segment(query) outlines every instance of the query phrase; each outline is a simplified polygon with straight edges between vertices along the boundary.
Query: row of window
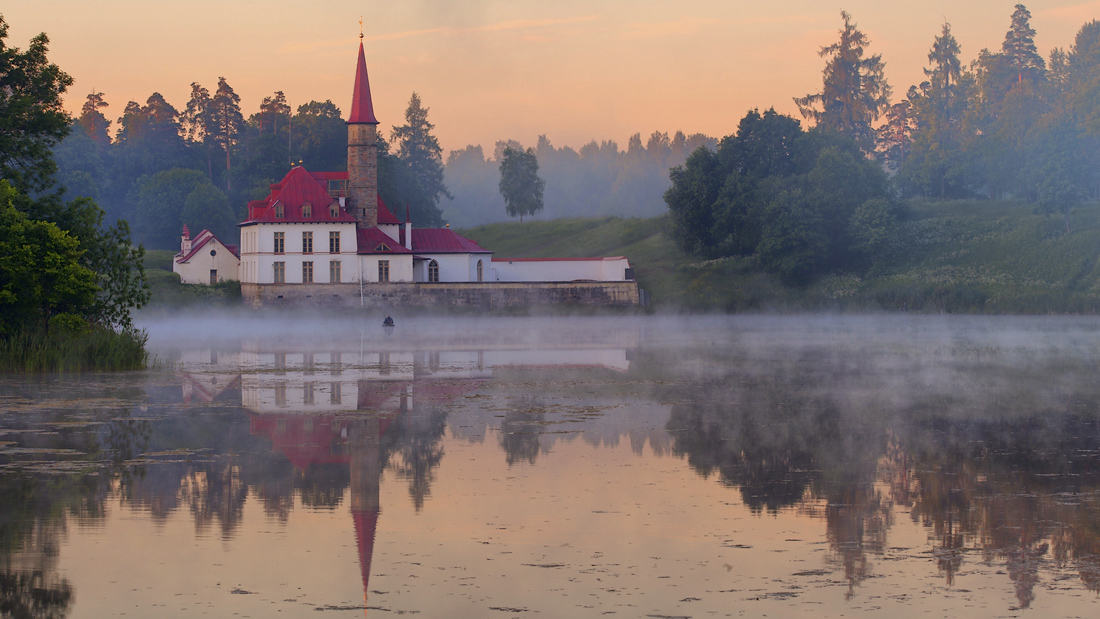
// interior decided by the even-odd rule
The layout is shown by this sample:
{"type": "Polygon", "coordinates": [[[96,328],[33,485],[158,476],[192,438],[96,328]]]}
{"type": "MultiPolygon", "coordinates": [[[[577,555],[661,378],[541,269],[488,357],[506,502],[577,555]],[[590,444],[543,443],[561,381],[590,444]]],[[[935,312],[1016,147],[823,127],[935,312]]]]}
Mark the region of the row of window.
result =
{"type": "MultiPolygon", "coordinates": [[[[302,206],[302,217],[308,219],[313,218],[312,204],[306,201],[302,206]]],[[[336,220],[339,216],[339,203],[334,201],[329,207],[329,217],[336,220]]],[[[280,202],[276,202],[275,207],[275,217],[280,219],[285,217],[285,210],[284,205],[280,202]]]]}
{"type": "MultiPolygon", "coordinates": [[[[340,231],[329,231],[329,254],[340,254],[340,231]]],[[[274,254],[285,254],[285,232],[274,232],[274,254]]],[[[313,253],[313,231],[306,231],[302,233],[302,253],[313,253]]]]}
{"type": "MultiPolygon", "coordinates": [[[[334,283],[341,283],[341,261],[334,260],[329,262],[329,282],[334,283]]],[[[285,262],[273,262],[274,283],[286,283],[286,267],[285,262]]],[[[311,261],[302,262],[302,283],[312,283],[314,280],[314,263],[311,261]]]]}
{"type": "MultiPolygon", "coordinates": [[[[390,260],[378,260],[378,282],[390,282],[390,260]]],[[[286,283],[286,262],[273,262],[274,276],[274,283],[286,283]]],[[[302,283],[310,283],[314,282],[314,261],[304,261],[302,265],[302,283]]],[[[329,283],[341,283],[341,261],[334,260],[329,263],[330,268],[329,283]]],[[[440,274],[439,263],[435,260],[431,260],[427,266],[428,282],[440,282],[440,274]]],[[[480,259],[476,264],[478,282],[483,281],[483,263],[480,259]]],[[[280,236],[283,233],[275,233],[280,236]]]]}

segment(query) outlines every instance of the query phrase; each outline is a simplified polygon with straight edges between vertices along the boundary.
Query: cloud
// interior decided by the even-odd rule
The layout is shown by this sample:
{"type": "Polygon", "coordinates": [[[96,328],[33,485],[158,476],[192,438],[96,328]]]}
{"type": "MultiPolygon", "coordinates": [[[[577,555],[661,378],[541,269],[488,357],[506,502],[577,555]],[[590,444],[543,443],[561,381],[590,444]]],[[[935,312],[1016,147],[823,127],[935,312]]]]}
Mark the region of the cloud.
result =
{"type": "MultiPolygon", "coordinates": [[[[387,33],[363,37],[365,41],[389,41],[431,35],[437,35],[457,37],[476,34],[543,29],[560,26],[592,22],[599,18],[595,15],[589,15],[562,19],[520,19],[469,27],[439,27],[387,33]]],[[[355,43],[354,37],[340,40],[329,40],[321,42],[296,42],[284,44],[280,50],[297,53],[336,47],[344,47],[355,43]]],[[[539,35],[532,34],[531,37],[544,38],[539,35]]]]}

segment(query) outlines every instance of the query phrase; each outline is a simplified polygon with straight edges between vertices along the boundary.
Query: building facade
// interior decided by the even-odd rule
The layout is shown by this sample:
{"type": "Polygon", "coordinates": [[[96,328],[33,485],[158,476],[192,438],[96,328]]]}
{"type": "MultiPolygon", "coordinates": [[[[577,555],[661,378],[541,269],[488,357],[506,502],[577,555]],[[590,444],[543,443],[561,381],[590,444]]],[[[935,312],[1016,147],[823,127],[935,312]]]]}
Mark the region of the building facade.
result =
{"type": "Polygon", "coordinates": [[[639,295],[625,258],[548,261],[523,260],[502,262],[493,258],[492,252],[447,228],[415,229],[407,214],[402,223],[379,196],[377,167],[378,121],[374,113],[362,42],[359,50],[348,130],[348,172],[311,172],[300,166],[292,168],[280,182],[272,185],[266,199],[249,202],[247,219],[241,222],[240,278],[243,298],[255,306],[277,300],[325,299],[349,302],[357,297],[362,306],[368,298],[384,303],[419,302],[426,304],[468,304],[470,299],[529,299],[542,299],[535,288],[519,294],[495,294],[480,289],[475,295],[468,289],[455,296],[444,285],[508,283],[534,286],[547,282],[616,283],[614,294],[593,294],[592,290],[550,292],[545,302],[579,299],[583,302],[637,303],[639,295]]]}

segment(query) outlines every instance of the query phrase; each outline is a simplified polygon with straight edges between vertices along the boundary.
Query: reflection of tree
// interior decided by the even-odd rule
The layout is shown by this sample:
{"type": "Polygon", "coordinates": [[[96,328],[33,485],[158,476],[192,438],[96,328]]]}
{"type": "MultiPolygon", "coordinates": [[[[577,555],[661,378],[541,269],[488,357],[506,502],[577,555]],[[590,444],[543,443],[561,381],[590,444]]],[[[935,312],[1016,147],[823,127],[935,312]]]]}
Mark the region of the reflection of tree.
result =
{"type": "Polygon", "coordinates": [[[505,451],[508,466],[524,461],[534,465],[540,450],[540,434],[544,426],[544,409],[528,398],[523,398],[514,404],[512,409],[507,412],[501,422],[500,436],[499,440],[501,448],[505,451]]]}
{"type": "Polygon", "coordinates": [[[191,470],[182,480],[180,490],[182,501],[189,506],[195,522],[196,531],[204,532],[215,519],[219,524],[223,538],[228,539],[233,535],[242,518],[243,507],[248,491],[247,487],[241,480],[239,467],[230,456],[222,456],[203,470],[191,470]]]}
{"type": "Polygon", "coordinates": [[[389,464],[400,478],[408,480],[409,492],[417,512],[422,508],[425,500],[430,494],[430,487],[434,479],[434,471],[439,465],[444,455],[442,441],[446,426],[446,412],[435,407],[418,409],[414,412],[405,412],[393,420],[383,437],[382,449],[389,464]]]}
{"type": "Polygon", "coordinates": [[[51,576],[41,571],[20,571],[16,572],[0,572],[0,616],[15,619],[59,619],[67,615],[73,599],[72,589],[68,581],[55,575],[51,576]]]}

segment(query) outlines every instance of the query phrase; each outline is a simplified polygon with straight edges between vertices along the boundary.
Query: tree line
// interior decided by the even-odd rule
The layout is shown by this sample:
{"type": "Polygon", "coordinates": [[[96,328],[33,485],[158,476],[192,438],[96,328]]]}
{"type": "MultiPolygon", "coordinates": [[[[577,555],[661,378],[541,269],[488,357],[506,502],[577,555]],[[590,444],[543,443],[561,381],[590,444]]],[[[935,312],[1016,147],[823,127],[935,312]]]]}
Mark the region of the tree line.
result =
{"type": "Polygon", "coordinates": [[[749,111],[734,134],[722,139],[715,151],[697,151],[671,171],[671,188],[664,194],[672,217],[672,234],[683,251],[706,258],[747,257],[793,284],[835,271],[860,271],[888,258],[898,218],[905,216],[900,199],[1012,199],[1030,202],[1038,214],[1062,214],[1067,235],[1071,232],[1070,211],[1080,204],[1100,198],[1100,20],[1084,24],[1070,49],[1054,48],[1046,61],[1037,51],[1028,8],[1017,4],[1000,51],[981,50],[968,65],[961,60],[962,49],[947,22],[931,43],[924,82],[911,86],[902,100],[893,103],[882,56],[867,51],[871,41],[844,11],[838,41],[819,50],[825,61],[821,90],[793,100],[813,129],[803,130],[797,119],[774,112],[749,111]]]}
{"type": "Polygon", "coordinates": [[[621,216],[658,216],[668,209],[660,197],[669,186],[668,169],[684,162],[691,153],[701,147],[715,148],[718,140],[699,133],[688,135],[679,130],[670,136],[668,132],[654,131],[646,140],[637,132],[629,138],[625,151],[614,140],[592,141],[577,149],[567,146],[555,147],[546,135],[539,135],[535,146],[525,148],[519,141],[512,139],[496,141],[492,154],[487,154],[481,145],[471,145],[448,152],[444,171],[446,184],[455,198],[443,204],[443,216],[461,228],[505,220],[509,216],[519,216],[519,211],[507,210],[500,183],[507,149],[520,153],[530,152],[537,158],[537,173],[545,183],[542,216],[549,219],[576,217],[621,216]]]}
{"type": "MultiPolygon", "coordinates": [[[[133,226],[135,241],[156,249],[177,248],[183,224],[196,231],[207,227],[229,243],[238,238],[236,223],[244,217],[247,201],[267,197],[271,184],[280,180],[293,165],[303,165],[311,171],[345,171],[347,167],[347,129],[339,108],[330,101],[308,101],[293,110],[282,90],[264,98],[256,111],[246,117],[237,94],[223,76],[213,92],[198,83],[191,83],[191,97],[179,110],[158,93],[151,94],[143,105],[130,100],[117,120],[109,120],[104,92],[90,92],[68,135],[53,150],[60,168],[60,182],[68,195],[92,198],[102,205],[110,220],[126,220],[133,226]]],[[[379,144],[379,184],[382,197],[397,214],[409,208],[414,221],[423,226],[442,225],[439,200],[450,195],[443,184],[442,152],[419,95],[411,94],[404,125],[392,127],[388,140],[383,136],[379,144]]]]}

